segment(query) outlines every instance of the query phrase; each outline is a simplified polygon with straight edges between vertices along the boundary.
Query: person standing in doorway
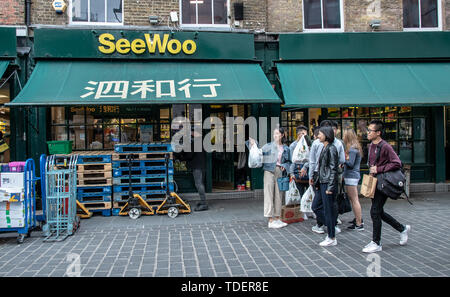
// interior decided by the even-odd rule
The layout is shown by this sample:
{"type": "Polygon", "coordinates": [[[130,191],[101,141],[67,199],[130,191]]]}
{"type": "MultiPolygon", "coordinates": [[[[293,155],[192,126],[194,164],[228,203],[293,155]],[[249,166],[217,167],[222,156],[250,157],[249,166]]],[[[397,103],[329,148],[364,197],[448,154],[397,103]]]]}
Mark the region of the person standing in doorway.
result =
{"type": "MultiPolygon", "coordinates": [[[[268,218],[268,228],[281,228],[288,225],[280,220],[281,215],[282,197],[284,193],[280,192],[278,185],[277,179],[282,177],[283,173],[289,174],[291,161],[290,160],[290,155],[289,148],[286,144],[285,129],[280,127],[274,130],[273,135],[273,141],[262,146],[264,178],[264,217],[268,218]]],[[[257,144],[254,139],[250,138],[250,147],[257,144]]]]}
{"type": "Polygon", "coordinates": [[[353,129],[347,129],[344,133],[343,139],[345,148],[345,163],[343,176],[345,185],[345,190],[350,200],[355,217],[348,229],[361,231],[364,230],[361,207],[359,200],[357,186],[359,182],[360,178],[360,167],[361,157],[363,153],[362,149],[355,132],[353,129]]]}
{"type": "Polygon", "coordinates": [[[327,237],[320,244],[320,246],[333,246],[337,245],[336,232],[336,226],[337,212],[335,200],[336,200],[337,188],[337,179],[339,162],[337,150],[333,143],[334,141],[334,137],[333,128],[326,126],[320,128],[318,137],[323,146],[319,159],[318,174],[314,179],[314,185],[317,191],[317,195],[314,200],[321,200],[320,207],[316,208],[315,213],[319,222],[324,222],[327,227],[327,237]]]}
{"type": "MultiPolygon", "coordinates": [[[[372,120],[369,125],[367,137],[370,142],[369,147],[368,161],[369,167],[369,173],[375,176],[382,173],[400,169],[402,165],[400,159],[393,149],[391,145],[382,139],[384,125],[381,120],[372,120]]],[[[381,241],[381,237],[382,221],[386,222],[399,232],[400,232],[400,245],[406,245],[408,238],[408,233],[411,229],[411,225],[403,225],[383,210],[388,197],[376,188],[372,203],[370,213],[373,223],[373,230],[372,241],[361,250],[366,253],[370,253],[377,252],[382,250],[381,241]]]]}

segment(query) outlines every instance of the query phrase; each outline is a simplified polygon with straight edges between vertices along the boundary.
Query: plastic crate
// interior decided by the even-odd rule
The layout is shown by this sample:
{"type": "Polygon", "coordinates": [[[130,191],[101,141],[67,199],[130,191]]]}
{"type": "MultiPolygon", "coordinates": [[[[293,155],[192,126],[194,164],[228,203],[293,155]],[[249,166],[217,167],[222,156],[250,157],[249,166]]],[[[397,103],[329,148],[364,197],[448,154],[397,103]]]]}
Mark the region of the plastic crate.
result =
{"type": "Polygon", "coordinates": [[[54,154],[68,154],[72,152],[72,145],[73,141],[69,140],[70,141],[47,141],[48,146],[49,154],[53,155],[54,154]]]}

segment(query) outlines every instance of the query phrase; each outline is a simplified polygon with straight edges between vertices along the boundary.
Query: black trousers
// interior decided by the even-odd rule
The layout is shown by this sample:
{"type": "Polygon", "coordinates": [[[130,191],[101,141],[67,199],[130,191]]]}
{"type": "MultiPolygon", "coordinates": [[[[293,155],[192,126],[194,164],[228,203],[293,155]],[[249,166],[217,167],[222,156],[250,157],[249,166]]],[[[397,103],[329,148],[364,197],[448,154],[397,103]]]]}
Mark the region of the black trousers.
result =
{"type": "Polygon", "coordinates": [[[406,228],[395,219],[384,211],[384,206],[388,198],[388,197],[381,192],[376,189],[374,197],[372,200],[372,204],[371,208],[370,213],[373,223],[373,241],[379,245],[380,243],[381,237],[382,221],[386,222],[399,232],[403,232],[406,228]]]}
{"type": "Polygon", "coordinates": [[[205,188],[203,180],[204,180],[205,174],[204,170],[201,168],[193,168],[193,174],[195,185],[200,197],[201,202],[199,203],[206,204],[205,188]]]}

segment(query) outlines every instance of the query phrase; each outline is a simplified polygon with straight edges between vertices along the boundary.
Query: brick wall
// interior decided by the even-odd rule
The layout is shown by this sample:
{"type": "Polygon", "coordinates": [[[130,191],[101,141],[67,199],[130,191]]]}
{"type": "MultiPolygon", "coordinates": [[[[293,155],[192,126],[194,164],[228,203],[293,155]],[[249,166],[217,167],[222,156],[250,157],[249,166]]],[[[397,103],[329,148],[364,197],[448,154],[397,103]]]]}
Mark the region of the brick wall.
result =
{"type": "Polygon", "coordinates": [[[345,32],[360,32],[373,31],[369,24],[371,20],[381,20],[381,25],[378,31],[403,31],[403,9],[402,0],[344,0],[345,21],[345,32]]]}
{"type": "MultiPolygon", "coordinates": [[[[68,7],[64,14],[57,14],[54,10],[52,6],[53,0],[32,0],[31,9],[31,24],[35,25],[39,24],[52,25],[66,25],[68,22],[68,7]]],[[[67,5],[69,6],[69,0],[65,0],[67,5]]]]}
{"type": "Polygon", "coordinates": [[[231,25],[235,24],[234,23],[234,7],[233,3],[238,2],[243,3],[244,9],[244,19],[241,26],[238,28],[257,30],[266,30],[267,22],[267,9],[266,4],[267,0],[230,0],[231,11],[231,25]]]}
{"type": "Polygon", "coordinates": [[[24,20],[25,0],[0,0],[0,25],[24,25],[25,21],[24,20]]]}
{"type": "Polygon", "coordinates": [[[294,32],[302,30],[302,15],[303,11],[302,6],[302,0],[268,0],[267,9],[268,7],[267,13],[268,19],[267,32],[294,32]]]}

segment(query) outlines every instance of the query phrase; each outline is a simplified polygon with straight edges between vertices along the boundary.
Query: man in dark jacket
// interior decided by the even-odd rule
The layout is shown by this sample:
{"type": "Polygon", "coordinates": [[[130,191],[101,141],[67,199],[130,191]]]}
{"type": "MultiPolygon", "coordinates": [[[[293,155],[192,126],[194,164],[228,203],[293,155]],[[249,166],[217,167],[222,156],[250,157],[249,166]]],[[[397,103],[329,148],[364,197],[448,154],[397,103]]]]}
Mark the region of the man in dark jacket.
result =
{"type": "Polygon", "coordinates": [[[192,169],[195,185],[200,197],[200,201],[194,209],[196,211],[203,211],[208,210],[208,206],[206,202],[205,189],[204,183],[206,163],[206,158],[205,153],[203,149],[199,152],[194,151],[194,143],[199,140],[202,144],[202,135],[194,131],[192,133],[191,148],[191,152],[184,152],[183,157],[187,162],[188,167],[192,169]]]}
{"type": "MultiPolygon", "coordinates": [[[[369,152],[368,161],[370,173],[375,176],[382,173],[392,171],[401,168],[401,162],[391,145],[382,139],[383,127],[383,122],[379,120],[372,120],[369,125],[367,137],[371,144],[369,144],[369,152]],[[379,158],[377,159],[377,153],[379,149],[379,158]]],[[[401,224],[395,219],[384,211],[383,207],[388,197],[376,188],[370,212],[373,223],[373,239],[363,250],[363,252],[370,253],[381,251],[382,249],[380,242],[381,238],[381,233],[382,221],[387,223],[400,232],[400,245],[406,245],[408,238],[408,232],[411,228],[410,224],[405,226],[401,224]]]]}

